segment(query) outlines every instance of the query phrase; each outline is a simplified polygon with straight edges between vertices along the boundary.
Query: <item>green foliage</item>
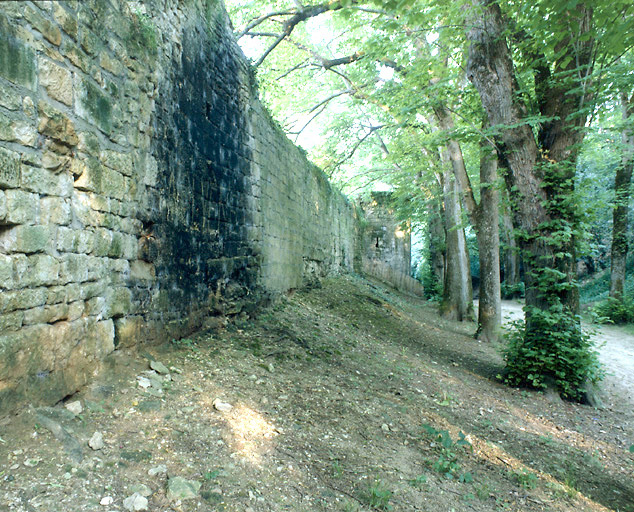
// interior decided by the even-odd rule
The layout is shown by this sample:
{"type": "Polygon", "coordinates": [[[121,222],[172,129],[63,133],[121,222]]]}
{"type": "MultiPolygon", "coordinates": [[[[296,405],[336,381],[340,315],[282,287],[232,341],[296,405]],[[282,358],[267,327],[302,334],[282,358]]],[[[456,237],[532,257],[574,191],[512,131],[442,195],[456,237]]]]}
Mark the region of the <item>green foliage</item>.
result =
{"type": "Polygon", "coordinates": [[[447,430],[438,430],[427,424],[423,425],[424,430],[433,440],[431,446],[437,449],[438,453],[438,459],[433,463],[432,468],[449,479],[457,478],[461,482],[470,484],[473,480],[472,476],[469,472],[460,473],[459,457],[466,449],[471,449],[471,445],[466,439],[464,434],[460,431],[458,439],[454,441],[447,430]]]}
{"type": "Polygon", "coordinates": [[[173,339],[172,338],[171,343],[175,348],[182,349],[186,348],[189,349],[194,349],[195,347],[195,342],[191,339],[187,338],[183,338],[181,339],[173,339]]]}
{"type": "Polygon", "coordinates": [[[504,281],[501,285],[501,295],[503,299],[523,298],[525,295],[525,286],[524,282],[520,282],[513,284],[508,284],[504,281]]]}
{"type": "Polygon", "coordinates": [[[545,390],[552,382],[564,397],[574,400],[582,399],[586,382],[596,382],[602,378],[603,374],[590,336],[581,330],[578,318],[573,318],[561,307],[547,309],[530,308],[527,312],[534,329],[528,331],[523,321],[514,322],[512,328],[506,336],[508,344],[503,353],[506,364],[504,381],[513,386],[527,386],[545,390]]]}
{"type": "Polygon", "coordinates": [[[380,480],[375,480],[373,484],[368,487],[365,491],[361,492],[359,497],[360,501],[369,507],[377,510],[388,511],[392,510],[392,507],[389,503],[392,496],[392,492],[382,484],[380,480]]]}
{"type": "Polygon", "coordinates": [[[138,10],[132,13],[132,21],[128,35],[129,46],[137,51],[144,51],[151,55],[155,55],[158,49],[157,34],[151,17],[142,11],[138,10]]]}
{"type": "Polygon", "coordinates": [[[522,487],[527,490],[531,490],[536,488],[538,481],[538,477],[533,473],[529,471],[525,470],[512,471],[511,474],[512,478],[522,487]]]}
{"type": "Polygon", "coordinates": [[[423,484],[427,483],[427,476],[423,474],[421,474],[415,478],[408,481],[409,484],[413,487],[419,488],[423,486],[423,484]]]}
{"type": "Polygon", "coordinates": [[[613,323],[617,324],[634,323],[634,298],[625,296],[621,298],[608,297],[605,301],[600,302],[590,309],[593,320],[598,323],[613,323]]]}

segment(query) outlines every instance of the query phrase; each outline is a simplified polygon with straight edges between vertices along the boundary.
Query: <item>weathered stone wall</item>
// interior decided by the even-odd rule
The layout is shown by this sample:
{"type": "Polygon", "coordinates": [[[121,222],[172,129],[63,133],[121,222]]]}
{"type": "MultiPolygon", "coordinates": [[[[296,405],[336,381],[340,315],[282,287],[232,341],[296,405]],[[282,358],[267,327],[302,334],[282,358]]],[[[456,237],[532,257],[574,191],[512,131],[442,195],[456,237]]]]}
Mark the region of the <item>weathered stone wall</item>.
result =
{"type": "Polygon", "coordinates": [[[246,314],[271,295],[305,284],[332,271],[352,268],[355,255],[355,210],[280,132],[258,101],[250,71],[230,32],[223,5],[215,0],[150,0],[146,3],[117,0],[87,0],[83,2],[0,2],[0,412],[26,399],[50,403],[82,386],[116,347],[186,335],[214,314],[246,314]]]}
{"type": "Polygon", "coordinates": [[[411,264],[411,234],[408,226],[404,226],[396,219],[393,209],[390,204],[391,198],[391,192],[373,192],[370,200],[361,204],[365,214],[365,219],[363,232],[362,255],[363,261],[381,262],[392,268],[394,271],[409,275],[411,264]]]}
{"type": "Polygon", "coordinates": [[[424,296],[422,284],[410,276],[411,258],[411,234],[409,226],[405,226],[396,219],[393,209],[390,204],[391,198],[391,192],[373,192],[370,201],[361,204],[364,214],[363,226],[360,235],[361,269],[366,273],[391,284],[398,289],[420,296],[424,296]]]}

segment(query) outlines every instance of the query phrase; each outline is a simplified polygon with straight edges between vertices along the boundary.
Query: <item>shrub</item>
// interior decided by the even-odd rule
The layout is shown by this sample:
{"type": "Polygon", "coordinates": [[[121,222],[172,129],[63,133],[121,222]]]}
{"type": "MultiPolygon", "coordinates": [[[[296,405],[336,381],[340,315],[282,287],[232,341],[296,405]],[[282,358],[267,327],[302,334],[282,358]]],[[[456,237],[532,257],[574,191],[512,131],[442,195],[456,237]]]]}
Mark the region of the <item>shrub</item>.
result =
{"type": "Polygon", "coordinates": [[[521,281],[514,284],[508,284],[504,281],[501,285],[501,295],[503,299],[524,298],[525,294],[525,283],[521,281]]]}
{"type": "Polygon", "coordinates": [[[625,296],[621,299],[610,297],[596,305],[590,310],[594,321],[600,323],[614,323],[618,324],[627,323],[634,323],[634,300],[630,297],[625,296]]]}
{"type": "Polygon", "coordinates": [[[568,314],[560,307],[547,310],[532,308],[530,312],[532,328],[529,332],[523,321],[515,322],[506,337],[508,344],[503,353],[506,365],[504,381],[513,386],[527,386],[545,390],[552,381],[563,397],[575,400],[582,400],[585,393],[584,389],[588,381],[595,383],[601,379],[603,375],[590,335],[581,329],[578,318],[568,314]]]}

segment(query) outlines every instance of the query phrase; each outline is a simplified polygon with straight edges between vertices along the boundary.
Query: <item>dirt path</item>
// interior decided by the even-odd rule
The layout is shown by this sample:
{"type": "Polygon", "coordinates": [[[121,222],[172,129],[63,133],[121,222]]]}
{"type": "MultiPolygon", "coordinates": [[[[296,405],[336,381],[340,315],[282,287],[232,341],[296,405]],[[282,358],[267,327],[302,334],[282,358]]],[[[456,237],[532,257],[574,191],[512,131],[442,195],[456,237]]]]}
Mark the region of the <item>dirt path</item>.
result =
{"type": "Polygon", "coordinates": [[[601,410],[553,399],[535,391],[509,388],[494,379],[504,366],[496,347],[473,339],[474,325],[440,320],[435,304],[403,295],[376,282],[350,276],[325,281],[322,288],[296,293],[247,322],[157,346],[142,346],[137,353],[114,352],[108,369],[92,385],[52,408],[26,407],[15,416],[0,418],[0,512],[217,512],[420,512],[634,512],[634,455],[627,450],[634,441],[634,425],[622,411],[612,407],[601,410]],[[78,400],[83,410],[65,408],[78,400]]]}
{"type": "MultiPolygon", "coordinates": [[[[634,336],[628,333],[624,327],[603,325],[589,325],[584,323],[585,328],[595,332],[594,336],[599,352],[599,357],[607,373],[602,385],[602,389],[607,395],[610,407],[625,414],[634,416],[634,336]]],[[[511,321],[523,319],[523,304],[517,301],[502,301],[502,313],[504,323],[508,325],[511,321]]]]}

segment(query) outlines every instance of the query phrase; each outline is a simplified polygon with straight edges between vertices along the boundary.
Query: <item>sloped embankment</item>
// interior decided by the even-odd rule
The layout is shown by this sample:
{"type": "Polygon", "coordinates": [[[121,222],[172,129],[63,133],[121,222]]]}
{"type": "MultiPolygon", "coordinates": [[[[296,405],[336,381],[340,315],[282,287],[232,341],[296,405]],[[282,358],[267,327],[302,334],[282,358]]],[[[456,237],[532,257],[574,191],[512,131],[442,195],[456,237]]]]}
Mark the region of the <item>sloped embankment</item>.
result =
{"type": "Polygon", "coordinates": [[[80,511],[142,509],[162,511],[305,511],[322,510],[467,511],[511,510],[526,511],[632,510],[634,459],[626,450],[633,440],[632,416],[625,412],[605,411],[553,400],[538,393],[504,387],[493,380],[503,365],[494,348],[470,338],[472,326],[444,323],[436,316],[434,306],[354,276],[325,281],[322,288],[297,292],[247,325],[233,325],[136,354],[111,356],[109,369],[92,387],[67,400],[80,401],[84,411],[76,415],[63,407],[25,411],[0,423],[0,510],[80,511]]]}

